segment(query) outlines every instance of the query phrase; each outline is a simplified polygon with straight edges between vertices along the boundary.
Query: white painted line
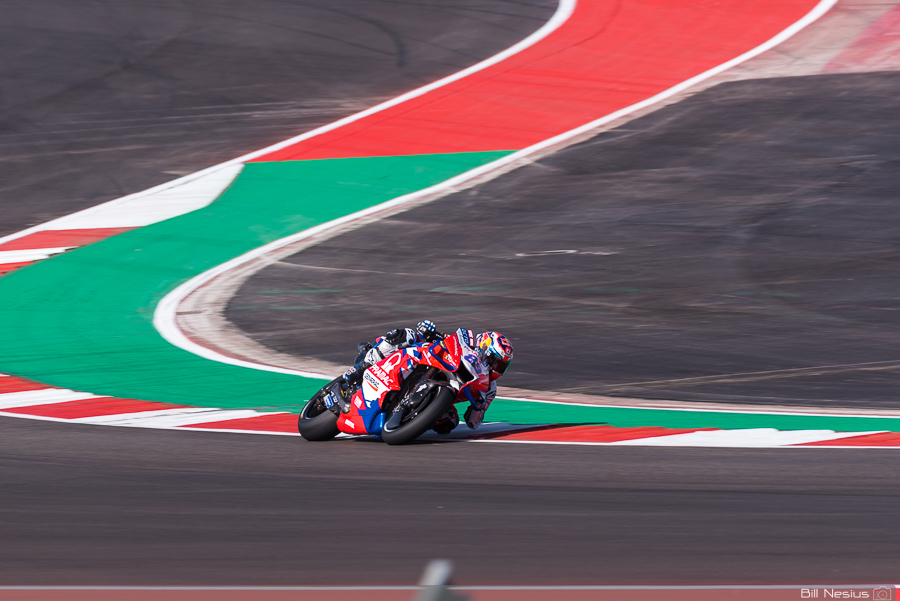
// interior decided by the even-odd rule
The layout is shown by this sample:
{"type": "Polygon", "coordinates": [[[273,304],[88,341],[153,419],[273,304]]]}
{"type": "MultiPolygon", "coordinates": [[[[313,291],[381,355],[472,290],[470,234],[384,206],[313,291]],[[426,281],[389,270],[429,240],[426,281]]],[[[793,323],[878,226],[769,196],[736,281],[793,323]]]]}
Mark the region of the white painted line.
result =
{"type": "Polygon", "coordinates": [[[125,201],[114,205],[104,204],[56,220],[46,225],[45,230],[56,230],[99,228],[142,227],[191,212],[209,205],[228,188],[243,168],[243,164],[235,164],[168,188],[151,195],[130,197],[125,201]]]}
{"type": "Polygon", "coordinates": [[[246,434],[267,435],[274,436],[300,436],[299,432],[268,431],[264,430],[237,429],[233,428],[203,428],[187,426],[179,426],[177,430],[187,430],[197,432],[208,432],[225,433],[246,434]]]}
{"type": "Polygon", "coordinates": [[[289,412],[261,412],[253,410],[220,410],[222,411],[210,413],[206,415],[202,415],[200,419],[194,418],[189,422],[179,427],[188,427],[202,424],[239,419],[244,419],[260,417],[265,417],[275,415],[282,415],[289,412]]]}
{"type": "MultiPolygon", "coordinates": [[[[602,447],[611,446],[622,446],[614,442],[589,442],[559,441],[540,441],[497,439],[470,439],[464,440],[460,439],[456,442],[482,443],[549,445],[590,446],[602,447]]],[[[900,451],[900,446],[863,446],[859,445],[849,446],[837,445],[805,446],[801,444],[793,445],[772,444],[746,447],[735,445],[718,445],[713,448],[751,448],[804,449],[808,450],[825,449],[879,449],[900,451]]],[[[668,448],[692,448],[704,445],[674,445],[668,448]]],[[[633,445],[625,445],[630,448],[649,446],[654,445],[633,445]]],[[[653,448],[666,448],[658,445],[653,448]]],[[[847,433],[857,435],[861,433],[847,433]]]]}
{"type": "MultiPolygon", "coordinates": [[[[99,423],[95,424],[74,419],[68,418],[41,416],[8,412],[0,409],[0,416],[13,418],[60,423],[66,423],[70,424],[75,423],[82,425],[90,426],[94,425],[101,426],[118,426],[124,424],[110,423],[99,423]]],[[[230,433],[241,434],[271,435],[278,436],[299,436],[299,432],[278,432],[236,429],[220,428],[203,428],[179,426],[177,430],[186,430],[198,432],[230,433]]],[[[177,429],[175,428],[159,428],[162,429],[177,429]]]]}
{"type": "Polygon", "coordinates": [[[157,417],[167,417],[180,415],[201,413],[209,410],[207,408],[193,407],[187,408],[154,410],[98,416],[92,416],[72,419],[71,421],[77,423],[86,423],[100,425],[123,425],[118,422],[130,422],[142,419],[151,419],[157,417]]]}
{"type": "Polygon", "coordinates": [[[184,185],[211,174],[240,164],[367,117],[444,86],[498,63],[530,47],[549,35],[567,21],[573,12],[576,5],[576,0],[560,0],[554,15],[539,29],[518,43],[483,61],[449,76],[380,104],[350,116],[259,150],[143,191],[128,195],[65,217],[55,220],[0,238],[0,243],[20,238],[32,233],[49,229],[57,229],[57,221],[100,211],[100,206],[109,208],[128,203],[140,197],[153,195],[175,187],[184,185]]]}
{"type": "Polygon", "coordinates": [[[789,411],[776,411],[716,408],[705,408],[693,407],[687,408],[626,405],[599,404],[540,399],[517,397],[498,396],[497,400],[509,400],[536,403],[610,409],[623,409],[649,411],[662,411],[734,414],[787,416],[810,417],[853,418],[884,419],[895,419],[900,420],[900,416],[844,413],[824,413],[789,411]]]}
{"type": "Polygon", "coordinates": [[[101,416],[93,416],[73,419],[72,422],[111,425],[132,425],[136,423],[145,423],[162,422],[169,419],[188,416],[192,419],[199,420],[203,418],[196,414],[200,414],[220,410],[201,407],[186,407],[144,411],[101,416]]]}
{"type": "Polygon", "coordinates": [[[35,249],[4,251],[0,251],[0,264],[27,262],[42,260],[54,255],[62,253],[75,247],[70,246],[66,247],[35,249]]]}
{"type": "MultiPolygon", "coordinates": [[[[107,417],[127,417],[122,421],[103,420],[103,417],[73,419],[30,415],[5,412],[0,405],[0,416],[61,423],[77,423],[85,425],[139,427],[186,430],[196,432],[206,432],[261,435],[272,436],[299,436],[298,432],[282,432],[225,428],[203,428],[181,425],[173,419],[172,422],[152,419],[158,416],[164,419],[172,418],[175,410],[144,412],[107,417]]],[[[802,446],[802,443],[786,443],[782,440],[772,444],[740,445],[731,444],[711,445],[676,445],[682,448],[688,448],[692,446],[715,446],[719,448],[781,448],[816,450],[822,449],[833,450],[900,450],[899,446],[844,446],[840,445],[802,446]]],[[[542,441],[492,439],[476,439],[454,438],[452,436],[440,439],[446,442],[521,444],[587,446],[612,446],[620,443],[598,442],[542,441]]],[[[196,424],[197,415],[207,410],[200,408],[190,408],[188,414],[181,410],[179,421],[190,419],[196,424]]],[[[843,432],[831,439],[836,439],[881,433],[885,431],[874,432],[843,432]]],[[[69,397],[64,399],[44,400],[35,404],[49,404],[81,399],[69,397]]],[[[340,435],[345,438],[366,438],[376,441],[375,437],[340,435]]],[[[27,401],[16,406],[28,406],[27,401]]],[[[272,413],[261,414],[254,411],[258,415],[271,415],[272,413]]],[[[75,393],[80,395],[89,396],[84,393],[75,393]]],[[[219,416],[211,421],[219,421],[219,416]]],[[[806,440],[802,442],[814,442],[806,440]]]]}
{"type": "Polygon", "coordinates": [[[870,449],[891,450],[896,451],[900,450],[900,447],[895,445],[891,446],[885,445],[842,445],[836,444],[834,445],[821,445],[807,446],[801,445],[789,447],[779,447],[782,448],[811,449],[870,449]]]}
{"type": "Polygon", "coordinates": [[[689,433],[611,442],[610,446],[667,446],[751,448],[758,447],[777,447],[824,441],[883,432],[836,432],[829,430],[804,430],[784,431],[768,428],[702,431],[689,433]]]}
{"type": "Polygon", "coordinates": [[[82,423],[137,427],[170,428],[185,425],[195,425],[201,423],[258,416],[263,414],[252,410],[226,410],[210,408],[191,407],[187,408],[168,409],[102,416],[79,418],[71,421],[82,423]]]}
{"type": "MultiPolygon", "coordinates": [[[[494,177],[528,163],[531,157],[578,140],[590,132],[620,118],[663,101],[699,83],[752,58],[781,43],[821,17],[835,4],[837,0],[821,0],[811,12],[763,44],[735,58],[672,87],[652,97],[529,147],[420,191],[405,195],[375,206],[278,240],[237,257],[203,273],[182,284],[162,299],[155,309],[153,323],[164,339],[177,347],[207,359],[241,367],[313,378],[330,379],[327,375],[282,368],[230,357],[196,343],[185,335],[177,325],[176,316],[179,304],[194,291],[219,275],[284,246],[331,231],[335,231],[349,223],[362,220],[393,207],[418,205],[494,177]]],[[[342,120],[271,148],[280,148],[340,126],[351,121],[342,120]]],[[[475,70],[465,70],[453,76],[457,79],[497,62],[493,58],[476,66],[475,70]]],[[[396,104],[435,88],[425,87],[391,101],[396,104]]],[[[559,25],[570,16],[575,5],[572,1],[559,25]]],[[[552,21],[556,19],[567,0],[562,1],[552,21]]],[[[544,36],[540,36],[527,45],[533,44],[544,36]]]]}
{"type": "Polygon", "coordinates": [[[86,400],[96,398],[103,398],[93,394],[63,389],[49,388],[37,390],[12,393],[0,394],[0,409],[6,409],[47,404],[53,404],[72,401],[86,400]]]}

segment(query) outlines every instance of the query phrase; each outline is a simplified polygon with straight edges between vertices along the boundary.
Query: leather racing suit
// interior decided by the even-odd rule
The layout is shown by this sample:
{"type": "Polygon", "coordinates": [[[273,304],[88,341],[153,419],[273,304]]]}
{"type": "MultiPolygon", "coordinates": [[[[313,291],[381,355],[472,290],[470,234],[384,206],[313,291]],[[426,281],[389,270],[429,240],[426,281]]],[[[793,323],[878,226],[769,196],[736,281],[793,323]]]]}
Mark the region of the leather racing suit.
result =
{"type": "Polygon", "coordinates": [[[357,358],[354,366],[345,372],[344,379],[353,384],[359,384],[365,370],[398,350],[417,344],[428,343],[443,339],[443,335],[438,332],[434,323],[429,320],[423,320],[418,323],[415,328],[397,328],[390,331],[375,340],[374,345],[367,342],[359,344],[360,353],[357,358]]]}
{"type": "MultiPolygon", "coordinates": [[[[465,422],[470,429],[477,429],[482,423],[486,412],[495,398],[497,391],[497,384],[495,379],[491,378],[488,389],[479,398],[471,399],[462,395],[456,399],[456,402],[469,401],[469,405],[464,414],[465,422]]],[[[482,370],[486,373],[491,373],[490,369],[479,350],[474,344],[475,336],[472,330],[460,328],[457,332],[461,341],[481,362],[482,370]]],[[[459,421],[455,406],[451,406],[448,414],[452,413],[451,423],[455,420],[453,427],[457,426],[459,421]]],[[[447,415],[438,422],[434,429],[439,433],[444,433],[440,427],[447,415]]]]}
{"type": "MultiPolygon", "coordinates": [[[[416,328],[397,328],[376,339],[374,344],[364,343],[360,345],[360,354],[355,365],[344,373],[344,377],[349,383],[358,384],[364,371],[396,351],[416,344],[429,343],[446,337],[437,331],[433,323],[426,320],[417,324],[416,328]]],[[[474,430],[482,424],[486,412],[496,396],[497,382],[492,378],[488,388],[478,399],[458,398],[456,402],[470,401],[463,417],[468,427],[474,430]]],[[[459,417],[455,406],[451,405],[446,414],[438,421],[433,429],[440,434],[447,434],[459,425],[459,417]]],[[[481,358],[481,354],[474,344],[475,338],[472,330],[460,328],[461,338],[463,342],[474,355],[481,358]]],[[[490,373],[487,363],[481,364],[485,372],[490,373]]]]}

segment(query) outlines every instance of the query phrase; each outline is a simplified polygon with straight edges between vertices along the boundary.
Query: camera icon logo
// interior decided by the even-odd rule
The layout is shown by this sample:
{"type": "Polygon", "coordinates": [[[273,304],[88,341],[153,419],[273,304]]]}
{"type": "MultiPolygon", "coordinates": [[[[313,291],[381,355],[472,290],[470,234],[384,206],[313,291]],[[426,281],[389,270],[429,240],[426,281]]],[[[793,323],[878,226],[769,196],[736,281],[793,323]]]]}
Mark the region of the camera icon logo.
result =
{"type": "Polygon", "coordinates": [[[873,590],[873,601],[893,601],[893,592],[890,587],[885,586],[881,586],[873,590]]]}

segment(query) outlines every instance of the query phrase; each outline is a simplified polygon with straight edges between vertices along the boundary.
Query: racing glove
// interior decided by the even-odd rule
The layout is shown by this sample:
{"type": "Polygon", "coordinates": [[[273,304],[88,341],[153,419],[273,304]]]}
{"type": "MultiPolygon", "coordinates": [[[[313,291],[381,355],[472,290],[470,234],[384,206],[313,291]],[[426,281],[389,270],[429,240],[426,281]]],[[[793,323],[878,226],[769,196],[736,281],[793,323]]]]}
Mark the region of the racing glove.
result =
{"type": "Polygon", "coordinates": [[[444,337],[438,332],[435,323],[429,320],[422,320],[417,324],[416,329],[417,334],[424,340],[429,343],[431,343],[444,337]]]}
{"type": "Polygon", "coordinates": [[[467,409],[464,415],[465,421],[469,428],[475,430],[482,424],[486,409],[476,410],[474,406],[470,405],[467,409]]]}
{"type": "Polygon", "coordinates": [[[474,430],[478,428],[482,424],[485,414],[493,399],[486,399],[480,409],[476,409],[475,406],[470,404],[464,415],[465,421],[468,427],[474,430]]]}
{"type": "Polygon", "coordinates": [[[465,421],[469,428],[476,429],[482,424],[485,414],[496,395],[497,388],[495,382],[491,382],[489,389],[484,395],[481,405],[477,407],[471,403],[464,414],[465,421]]]}

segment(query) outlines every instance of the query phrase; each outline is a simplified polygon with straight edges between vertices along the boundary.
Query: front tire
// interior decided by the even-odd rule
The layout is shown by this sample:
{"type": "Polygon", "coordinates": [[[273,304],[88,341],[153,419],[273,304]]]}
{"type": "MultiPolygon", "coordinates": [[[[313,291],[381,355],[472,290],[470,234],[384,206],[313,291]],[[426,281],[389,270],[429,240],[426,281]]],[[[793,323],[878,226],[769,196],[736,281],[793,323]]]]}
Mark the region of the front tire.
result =
{"type": "Polygon", "coordinates": [[[340,433],[337,425],[338,415],[325,405],[324,399],[335,380],[315,394],[304,407],[298,418],[298,431],[303,438],[309,441],[321,441],[333,439],[340,433]]]}
{"type": "Polygon", "coordinates": [[[434,387],[428,394],[433,395],[430,401],[427,399],[422,402],[428,404],[416,414],[413,418],[393,429],[389,429],[386,425],[381,434],[384,442],[390,445],[399,445],[409,443],[420,436],[433,427],[436,422],[442,417],[453,403],[455,396],[452,390],[445,386],[439,386],[434,387]]]}

